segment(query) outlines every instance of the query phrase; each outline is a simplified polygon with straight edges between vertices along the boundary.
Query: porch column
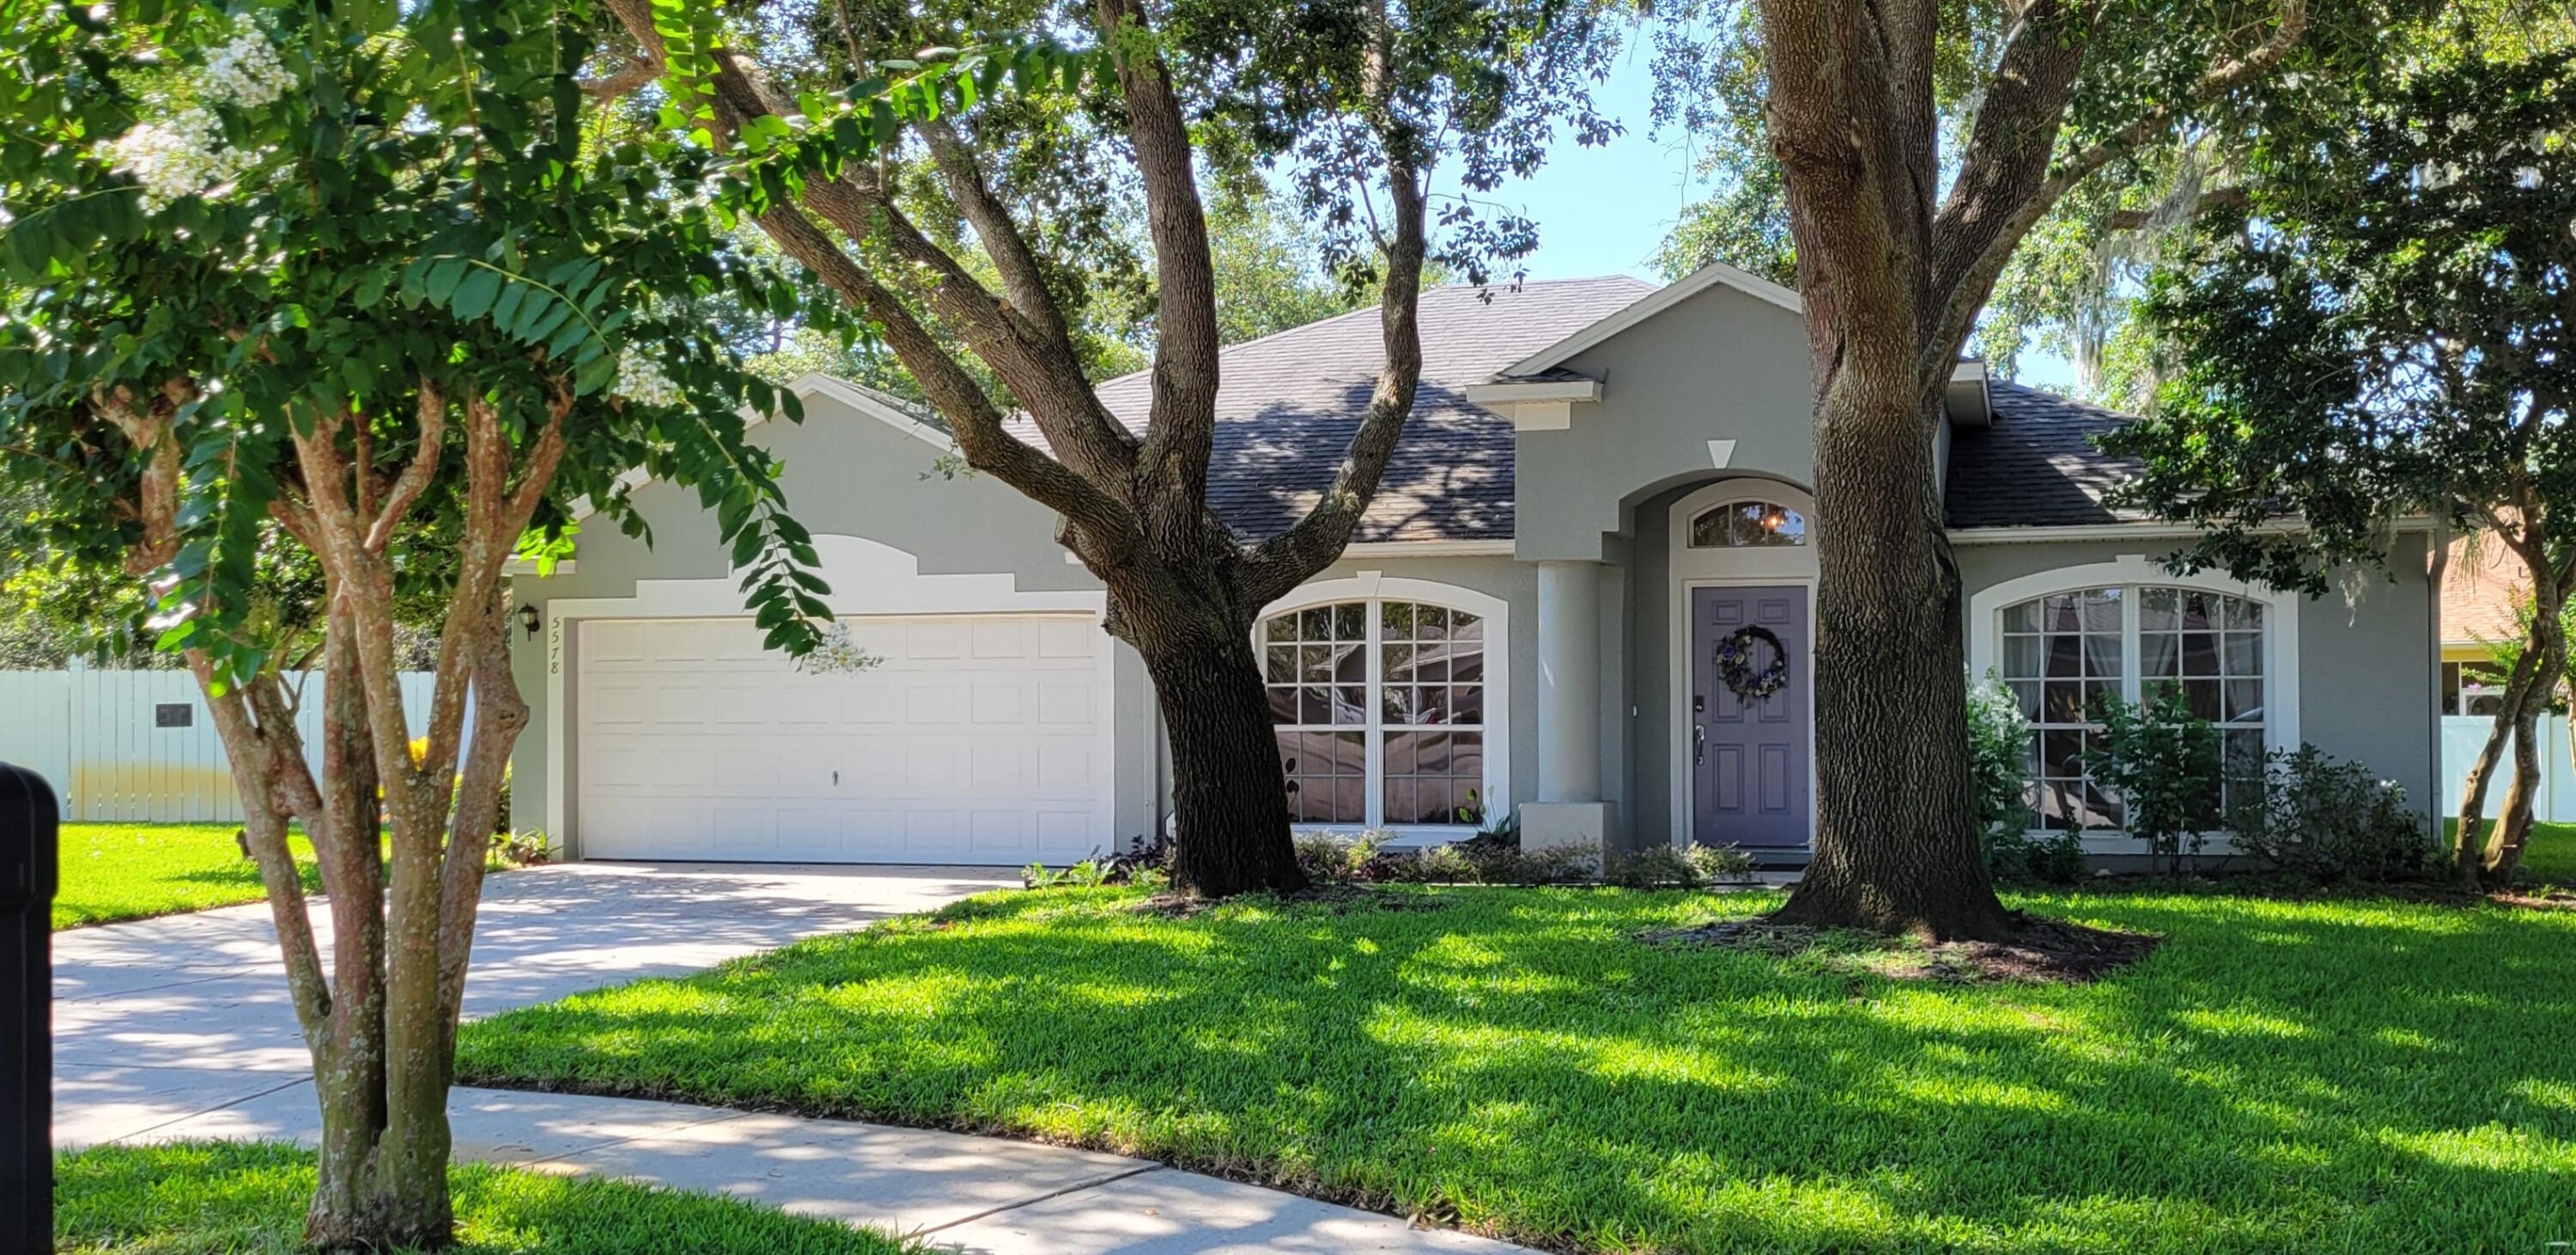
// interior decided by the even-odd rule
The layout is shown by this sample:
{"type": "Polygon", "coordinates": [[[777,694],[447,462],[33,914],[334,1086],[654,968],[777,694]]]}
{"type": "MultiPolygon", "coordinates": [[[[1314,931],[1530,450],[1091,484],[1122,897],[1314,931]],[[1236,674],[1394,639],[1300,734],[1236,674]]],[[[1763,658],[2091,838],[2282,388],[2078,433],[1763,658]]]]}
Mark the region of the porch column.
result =
{"type": "Polygon", "coordinates": [[[1600,848],[1612,838],[1615,821],[1611,805],[1603,800],[1599,637],[1601,564],[1593,561],[1543,561],[1538,564],[1538,800],[1521,808],[1522,843],[1528,850],[1569,844],[1600,848]]]}
{"type": "Polygon", "coordinates": [[[1600,801],[1601,797],[1598,602],[1600,563],[1585,561],[1544,561],[1538,564],[1539,758],[1538,800],[1547,803],[1600,801]]]}

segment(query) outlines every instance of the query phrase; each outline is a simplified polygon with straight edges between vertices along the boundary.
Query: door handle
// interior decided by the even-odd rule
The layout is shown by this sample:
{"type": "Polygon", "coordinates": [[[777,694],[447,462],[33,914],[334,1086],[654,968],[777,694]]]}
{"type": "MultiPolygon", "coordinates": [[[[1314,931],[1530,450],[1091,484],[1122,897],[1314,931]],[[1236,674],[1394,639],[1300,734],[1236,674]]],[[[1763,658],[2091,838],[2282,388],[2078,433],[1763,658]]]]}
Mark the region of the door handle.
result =
{"type": "Polygon", "coordinates": [[[1693,750],[1693,761],[1695,765],[1704,761],[1706,739],[1705,732],[1705,725],[1700,723],[1694,723],[1692,728],[1693,750]]]}
{"type": "Polygon", "coordinates": [[[832,770],[831,775],[832,786],[837,787],[839,783],[840,774],[838,770],[832,770]]]}

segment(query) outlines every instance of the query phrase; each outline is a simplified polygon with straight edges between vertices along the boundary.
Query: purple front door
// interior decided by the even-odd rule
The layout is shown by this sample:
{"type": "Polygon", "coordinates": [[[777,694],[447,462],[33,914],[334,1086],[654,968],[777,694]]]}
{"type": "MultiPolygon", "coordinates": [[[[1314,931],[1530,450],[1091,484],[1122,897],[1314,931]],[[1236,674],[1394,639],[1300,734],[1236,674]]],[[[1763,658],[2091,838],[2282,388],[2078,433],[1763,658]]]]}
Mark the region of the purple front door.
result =
{"type": "Polygon", "coordinates": [[[1804,847],[1810,840],[1811,649],[1805,585],[1695,588],[1690,592],[1690,766],[1693,800],[1691,833],[1695,844],[1772,848],[1804,847]]]}

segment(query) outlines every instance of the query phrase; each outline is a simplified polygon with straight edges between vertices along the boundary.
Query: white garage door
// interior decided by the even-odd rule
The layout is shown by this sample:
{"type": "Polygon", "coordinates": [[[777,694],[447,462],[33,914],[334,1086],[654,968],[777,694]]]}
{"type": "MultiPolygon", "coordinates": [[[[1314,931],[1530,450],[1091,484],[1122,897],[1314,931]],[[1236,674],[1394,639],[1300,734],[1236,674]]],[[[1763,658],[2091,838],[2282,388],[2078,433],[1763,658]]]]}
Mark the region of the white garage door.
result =
{"type": "Polygon", "coordinates": [[[1088,615],[972,615],[846,619],[854,644],[882,662],[858,673],[809,674],[761,646],[761,633],[746,619],[584,621],[578,647],[578,827],[583,855],[598,858],[1020,864],[1069,862],[1110,847],[1112,741],[1108,641],[1088,615]]]}

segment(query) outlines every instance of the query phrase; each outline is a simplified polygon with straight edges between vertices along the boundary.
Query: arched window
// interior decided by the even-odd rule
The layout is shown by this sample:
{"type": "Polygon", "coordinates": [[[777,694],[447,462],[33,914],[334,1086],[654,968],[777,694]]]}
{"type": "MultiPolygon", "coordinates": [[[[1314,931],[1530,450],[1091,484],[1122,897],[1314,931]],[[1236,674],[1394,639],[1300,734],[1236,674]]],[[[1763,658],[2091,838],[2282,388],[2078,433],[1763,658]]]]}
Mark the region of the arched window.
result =
{"type": "Polygon", "coordinates": [[[1259,625],[1258,643],[1295,822],[1342,825],[1458,825],[1484,819],[1490,679],[1486,669],[1488,623],[1480,614],[1426,601],[1368,597],[1315,605],[1270,615],[1259,625]]]}
{"type": "Polygon", "coordinates": [[[2221,728],[2230,781],[2258,770],[2270,736],[2267,605],[2252,597],[2179,586],[2107,585],[2054,593],[2010,604],[2002,610],[1999,669],[2033,726],[2030,755],[2036,825],[2048,829],[2118,829],[2125,823],[2119,800],[2092,781],[2084,763],[2087,751],[2098,747],[2097,703],[2106,692],[2134,703],[2168,686],[2177,687],[2193,714],[2221,728]]]}
{"type": "Polygon", "coordinates": [[[1693,548],[1790,547],[1808,544],[1807,522],[1802,513],[1773,501],[1741,500],[1716,505],[1691,518],[1687,543],[1693,548]]]}

